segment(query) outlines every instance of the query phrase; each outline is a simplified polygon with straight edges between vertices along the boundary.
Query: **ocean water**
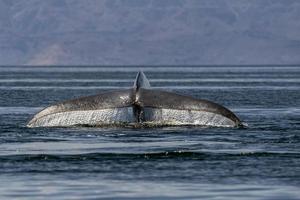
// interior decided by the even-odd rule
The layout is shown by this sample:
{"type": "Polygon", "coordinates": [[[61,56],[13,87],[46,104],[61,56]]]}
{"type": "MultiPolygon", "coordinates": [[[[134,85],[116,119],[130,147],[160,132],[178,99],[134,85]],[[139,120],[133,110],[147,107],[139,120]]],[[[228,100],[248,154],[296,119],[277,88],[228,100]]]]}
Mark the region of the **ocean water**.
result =
{"type": "Polygon", "coordinates": [[[8,67],[2,66],[0,73],[0,199],[182,199],[291,199],[300,199],[300,66],[189,66],[133,67],[127,66],[105,67],[68,67],[64,66],[50,67],[8,67]],[[143,70],[154,88],[171,91],[217,102],[234,111],[249,127],[245,129],[231,128],[175,127],[133,129],[127,128],[27,128],[26,124],[33,115],[44,107],[59,101],[81,96],[90,95],[111,90],[131,87],[138,70],[143,70]]]}

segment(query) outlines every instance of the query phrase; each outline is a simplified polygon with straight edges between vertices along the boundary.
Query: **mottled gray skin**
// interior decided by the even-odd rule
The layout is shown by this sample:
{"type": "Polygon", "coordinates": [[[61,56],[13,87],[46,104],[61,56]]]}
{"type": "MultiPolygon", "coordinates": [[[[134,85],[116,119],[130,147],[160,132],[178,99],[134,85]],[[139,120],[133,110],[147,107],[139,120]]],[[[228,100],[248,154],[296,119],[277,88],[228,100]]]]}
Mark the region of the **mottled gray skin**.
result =
{"type": "Polygon", "coordinates": [[[110,92],[92,96],[84,97],[67,101],[48,107],[36,114],[27,126],[30,127],[62,127],[83,125],[98,126],[125,124],[134,125],[140,124],[157,125],[194,125],[228,127],[237,127],[243,125],[236,115],[226,108],[210,101],[197,99],[190,97],[168,92],[155,90],[151,89],[150,84],[143,72],[139,72],[137,76],[132,89],[110,92]]]}

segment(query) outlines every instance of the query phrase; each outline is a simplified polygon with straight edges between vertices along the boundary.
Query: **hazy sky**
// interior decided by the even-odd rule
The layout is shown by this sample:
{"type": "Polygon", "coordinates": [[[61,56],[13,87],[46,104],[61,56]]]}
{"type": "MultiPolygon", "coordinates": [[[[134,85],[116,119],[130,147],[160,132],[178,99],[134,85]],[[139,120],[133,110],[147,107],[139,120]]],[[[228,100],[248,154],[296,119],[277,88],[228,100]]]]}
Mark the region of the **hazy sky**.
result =
{"type": "Polygon", "coordinates": [[[0,0],[0,65],[13,64],[60,65],[86,64],[99,65],[123,65],[198,64],[300,64],[300,0],[294,0],[139,0],[0,0]]]}

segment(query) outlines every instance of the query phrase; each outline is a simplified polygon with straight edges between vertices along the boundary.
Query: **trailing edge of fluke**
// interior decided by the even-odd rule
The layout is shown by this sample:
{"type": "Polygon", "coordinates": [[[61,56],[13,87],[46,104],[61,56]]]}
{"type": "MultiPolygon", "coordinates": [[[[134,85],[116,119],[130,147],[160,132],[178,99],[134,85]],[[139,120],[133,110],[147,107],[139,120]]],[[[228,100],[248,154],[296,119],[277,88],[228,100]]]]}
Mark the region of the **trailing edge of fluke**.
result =
{"type": "Polygon", "coordinates": [[[237,127],[242,126],[241,120],[232,112],[226,108],[218,104],[208,101],[169,92],[152,89],[148,80],[143,72],[138,72],[133,87],[130,89],[108,92],[92,96],[83,97],[62,102],[45,108],[34,116],[27,125],[29,127],[59,127],[82,126],[98,126],[131,125],[135,126],[139,125],[160,126],[192,125],[222,127],[237,127]]]}

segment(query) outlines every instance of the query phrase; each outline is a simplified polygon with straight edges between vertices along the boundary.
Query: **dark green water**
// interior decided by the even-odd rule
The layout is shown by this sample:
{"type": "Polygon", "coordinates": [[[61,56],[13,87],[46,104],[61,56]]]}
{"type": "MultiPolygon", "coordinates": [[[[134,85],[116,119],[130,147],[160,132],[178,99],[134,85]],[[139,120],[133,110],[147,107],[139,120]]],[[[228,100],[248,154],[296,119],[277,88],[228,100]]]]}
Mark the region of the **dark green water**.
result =
{"type": "Polygon", "coordinates": [[[0,67],[0,199],[175,199],[300,199],[300,66],[240,66],[158,67],[56,67],[0,67]],[[139,68],[143,70],[154,87],[217,102],[231,109],[244,121],[249,124],[249,128],[245,129],[185,127],[146,128],[142,129],[120,128],[38,128],[30,129],[25,126],[32,115],[44,107],[57,102],[75,97],[95,94],[109,90],[130,87],[139,68]]]}

